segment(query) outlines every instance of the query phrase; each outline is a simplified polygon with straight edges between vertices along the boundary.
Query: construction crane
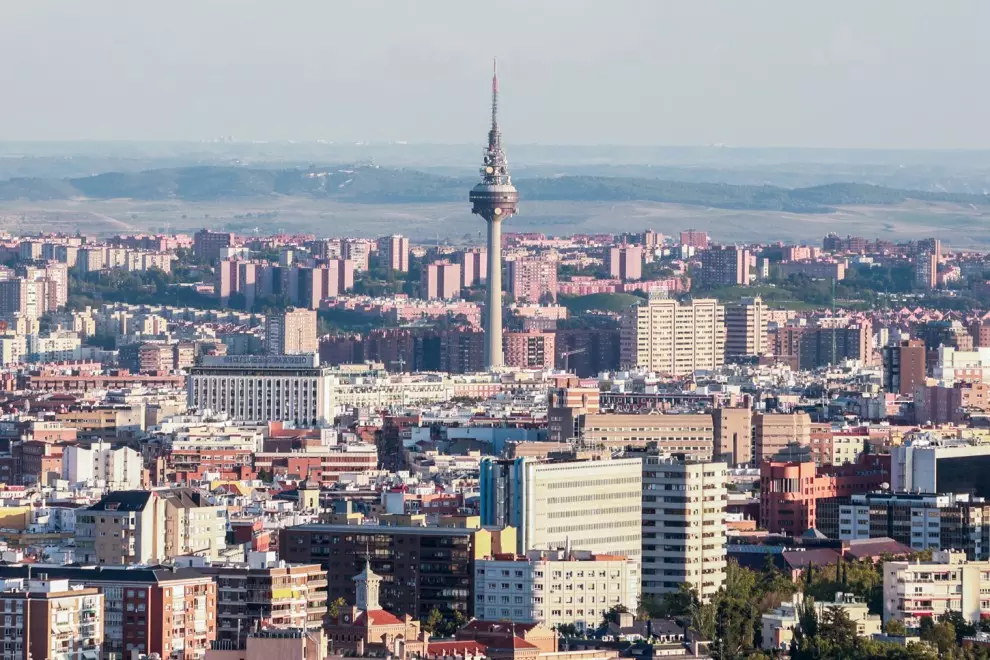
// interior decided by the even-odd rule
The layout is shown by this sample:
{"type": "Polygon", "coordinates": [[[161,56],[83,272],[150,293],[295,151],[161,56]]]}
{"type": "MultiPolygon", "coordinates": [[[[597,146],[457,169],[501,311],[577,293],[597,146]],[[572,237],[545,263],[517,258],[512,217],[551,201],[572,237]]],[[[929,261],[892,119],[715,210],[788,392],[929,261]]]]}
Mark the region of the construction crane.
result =
{"type": "Polygon", "coordinates": [[[572,355],[579,354],[584,352],[587,350],[584,348],[580,348],[574,350],[561,352],[562,358],[563,356],[564,366],[563,364],[565,374],[569,371],[569,357],[572,355]]]}
{"type": "Polygon", "coordinates": [[[401,374],[405,372],[406,359],[400,355],[399,359],[397,360],[390,361],[390,364],[395,365],[399,365],[401,374]]]}

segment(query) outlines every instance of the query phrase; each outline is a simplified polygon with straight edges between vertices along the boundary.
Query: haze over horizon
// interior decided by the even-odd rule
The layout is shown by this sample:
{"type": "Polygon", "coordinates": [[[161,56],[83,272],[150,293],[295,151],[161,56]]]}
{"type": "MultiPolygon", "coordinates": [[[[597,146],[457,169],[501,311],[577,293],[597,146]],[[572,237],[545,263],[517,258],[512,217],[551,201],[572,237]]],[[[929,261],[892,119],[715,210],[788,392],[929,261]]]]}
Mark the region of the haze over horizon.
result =
{"type": "Polygon", "coordinates": [[[112,1],[8,0],[0,8],[0,57],[16,65],[0,69],[0,140],[106,140],[193,141],[229,136],[242,140],[407,141],[422,144],[481,144],[486,130],[491,56],[499,56],[503,132],[510,151],[513,144],[578,145],[707,145],[892,149],[990,149],[990,137],[983,129],[990,93],[981,82],[990,45],[984,37],[990,5],[973,0],[938,3],[914,1],[862,3],[845,0],[814,6],[777,1],[661,3],[648,0],[528,2],[504,0],[496,6],[443,0],[422,4],[375,1],[345,4],[303,0],[276,6],[263,1],[183,0],[151,4],[112,1]]]}

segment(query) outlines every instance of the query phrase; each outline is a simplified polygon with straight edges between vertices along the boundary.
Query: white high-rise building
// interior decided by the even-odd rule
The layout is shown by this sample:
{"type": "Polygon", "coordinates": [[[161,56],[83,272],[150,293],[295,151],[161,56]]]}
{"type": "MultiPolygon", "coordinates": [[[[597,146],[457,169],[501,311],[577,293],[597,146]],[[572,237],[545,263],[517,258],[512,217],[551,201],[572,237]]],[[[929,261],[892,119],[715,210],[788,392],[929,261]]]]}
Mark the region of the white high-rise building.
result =
{"type": "Polygon", "coordinates": [[[584,551],[561,550],[531,551],[525,555],[480,559],[475,561],[475,614],[480,619],[488,621],[510,621],[516,623],[541,623],[548,628],[571,624],[579,630],[595,629],[609,609],[621,604],[633,613],[639,605],[640,581],[638,561],[615,555],[598,555],[584,551]]]}
{"type": "Polygon", "coordinates": [[[124,447],[112,449],[110,443],[103,441],[97,441],[88,448],[71,445],[67,446],[64,451],[62,469],[62,477],[72,484],[84,483],[108,487],[114,490],[135,490],[141,488],[141,478],[143,463],[140,453],[130,448],[124,447]]]}
{"type": "Polygon", "coordinates": [[[526,457],[513,460],[483,460],[481,466],[481,514],[483,524],[499,526],[511,525],[517,529],[518,551],[524,553],[530,550],[550,550],[566,546],[601,554],[619,555],[638,560],[641,550],[642,486],[642,461],[638,458],[571,461],[538,461],[526,457]]]}
{"type": "Polygon", "coordinates": [[[685,462],[666,456],[650,456],[643,460],[643,495],[642,596],[659,598],[668,593],[676,592],[682,583],[690,584],[704,601],[710,598],[723,586],[726,568],[726,527],[725,523],[727,464],[719,462],[685,462]]]}

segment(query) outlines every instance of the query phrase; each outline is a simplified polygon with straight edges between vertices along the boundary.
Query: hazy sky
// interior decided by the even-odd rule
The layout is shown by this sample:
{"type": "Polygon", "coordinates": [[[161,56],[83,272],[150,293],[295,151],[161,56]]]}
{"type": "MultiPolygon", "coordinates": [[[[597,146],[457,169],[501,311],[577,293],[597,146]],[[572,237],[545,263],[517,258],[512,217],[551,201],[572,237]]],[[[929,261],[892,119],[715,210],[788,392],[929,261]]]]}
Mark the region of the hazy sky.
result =
{"type": "Polygon", "coordinates": [[[485,138],[491,56],[499,56],[504,131],[506,143],[602,144],[990,148],[989,2],[985,0],[383,0],[0,0],[0,139],[78,139],[200,140],[228,134],[241,139],[481,143],[485,138]]]}

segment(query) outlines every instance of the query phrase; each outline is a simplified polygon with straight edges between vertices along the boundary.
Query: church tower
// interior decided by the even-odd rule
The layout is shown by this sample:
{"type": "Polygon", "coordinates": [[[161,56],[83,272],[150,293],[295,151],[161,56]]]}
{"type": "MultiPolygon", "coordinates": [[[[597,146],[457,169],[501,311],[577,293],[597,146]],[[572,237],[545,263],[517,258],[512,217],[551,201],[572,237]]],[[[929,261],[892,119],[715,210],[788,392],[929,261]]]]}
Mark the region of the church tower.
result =
{"type": "Polygon", "coordinates": [[[379,602],[379,595],[382,578],[371,570],[370,566],[370,562],[366,559],[365,568],[361,573],[353,578],[356,583],[356,609],[364,611],[372,611],[381,610],[381,606],[379,602]]]}

